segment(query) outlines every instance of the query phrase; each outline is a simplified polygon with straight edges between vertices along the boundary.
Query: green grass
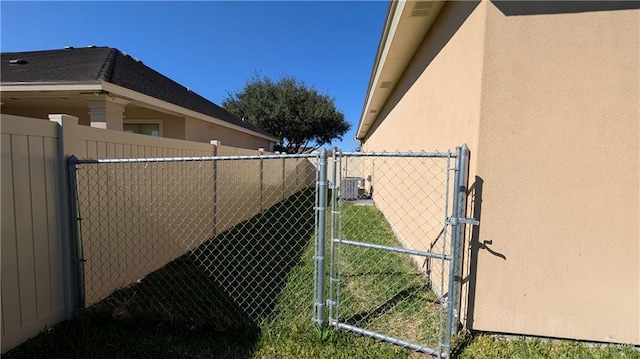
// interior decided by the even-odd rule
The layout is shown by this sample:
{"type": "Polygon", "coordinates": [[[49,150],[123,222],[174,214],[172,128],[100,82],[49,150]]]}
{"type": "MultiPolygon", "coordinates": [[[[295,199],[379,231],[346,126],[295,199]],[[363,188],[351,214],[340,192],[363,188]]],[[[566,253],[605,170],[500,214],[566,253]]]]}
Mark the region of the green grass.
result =
{"type": "MultiPolygon", "coordinates": [[[[264,213],[222,234],[146,277],[137,284],[124,288],[70,320],[57,325],[4,355],[8,358],[418,358],[423,356],[399,347],[327,328],[321,329],[311,323],[313,292],[313,191],[304,191],[264,213]]],[[[438,308],[435,295],[425,287],[423,278],[413,262],[405,256],[346,246],[341,251],[342,272],[340,321],[395,335],[403,339],[429,344],[433,342],[438,308]]],[[[577,342],[546,342],[538,340],[508,340],[485,336],[459,336],[455,350],[463,358],[639,358],[637,351],[627,347],[609,346],[592,348],[577,342]]],[[[344,206],[344,235],[353,240],[374,239],[378,244],[396,245],[392,231],[382,215],[373,207],[344,206]]]]}
{"type": "MultiPolygon", "coordinates": [[[[342,270],[341,277],[339,318],[346,323],[433,348],[437,347],[439,340],[438,325],[440,321],[438,298],[428,287],[424,275],[408,255],[360,247],[343,245],[340,260],[342,270]]],[[[395,247],[399,244],[381,212],[372,206],[343,206],[343,235],[344,239],[395,247]]]]}
{"type": "Polygon", "coordinates": [[[549,358],[602,359],[640,359],[640,351],[630,346],[589,344],[584,342],[563,340],[557,341],[546,340],[535,338],[507,338],[480,334],[472,338],[470,342],[463,350],[459,356],[460,359],[475,358],[535,358],[544,359],[549,358]]]}
{"type": "MultiPolygon", "coordinates": [[[[321,330],[309,321],[310,313],[301,313],[291,316],[291,308],[301,307],[289,301],[296,296],[288,292],[291,289],[313,292],[313,281],[307,280],[301,283],[290,283],[285,288],[276,307],[274,320],[265,322],[262,327],[261,337],[256,347],[255,357],[284,358],[399,358],[418,357],[414,352],[371,339],[338,332],[330,328],[321,330]],[[289,314],[289,320],[282,321],[277,317],[283,313],[289,314]]],[[[352,324],[366,325],[367,321],[381,324],[396,320],[399,325],[401,319],[412,316],[395,303],[389,304],[393,296],[408,288],[417,293],[416,287],[424,288],[417,281],[415,266],[395,255],[383,255],[379,250],[363,253],[344,247],[341,260],[347,268],[343,273],[343,288],[341,294],[343,302],[355,304],[341,311],[340,320],[352,324]],[[378,284],[389,279],[392,285],[388,287],[378,284]],[[382,309],[375,299],[382,303],[386,302],[387,306],[382,309]],[[370,271],[374,262],[377,269],[374,273],[370,271]]],[[[344,233],[378,238],[379,244],[395,244],[393,233],[380,212],[371,207],[344,206],[344,233]],[[357,224],[361,219],[367,224],[366,231],[357,224]]],[[[309,278],[298,273],[313,273],[313,247],[309,246],[300,265],[292,271],[292,278],[309,278]]],[[[349,239],[357,240],[364,239],[350,235],[349,239]]]]}

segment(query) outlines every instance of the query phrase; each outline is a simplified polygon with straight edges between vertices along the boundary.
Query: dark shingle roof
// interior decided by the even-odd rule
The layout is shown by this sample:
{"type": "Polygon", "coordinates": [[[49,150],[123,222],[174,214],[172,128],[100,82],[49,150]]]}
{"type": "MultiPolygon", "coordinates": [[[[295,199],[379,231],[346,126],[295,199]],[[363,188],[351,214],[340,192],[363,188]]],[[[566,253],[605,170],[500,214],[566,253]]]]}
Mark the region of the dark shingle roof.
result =
{"type": "Polygon", "coordinates": [[[3,83],[10,82],[63,82],[104,81],[165,101],[227,122],[270,137],[274,136],[253,125],[243,121],[237,116],[145,65],[141,62],[129,56],[114,48],[104,47],[88,47],[53,50],[22,52],[9,52],[1,54],[1,67],[0,78],[3,83]],[[11,64],[9,60],[25,60],[25,64],[11,64]]]}

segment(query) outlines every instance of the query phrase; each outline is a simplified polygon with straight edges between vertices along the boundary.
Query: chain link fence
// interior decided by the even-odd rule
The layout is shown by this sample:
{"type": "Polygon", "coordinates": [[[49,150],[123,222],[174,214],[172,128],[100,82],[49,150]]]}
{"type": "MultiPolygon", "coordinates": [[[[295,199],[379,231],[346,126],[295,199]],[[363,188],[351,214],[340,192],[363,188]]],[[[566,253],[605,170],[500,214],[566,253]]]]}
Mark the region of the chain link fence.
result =
{"type": "Polygon", "coordinates": [[[340,329],[386,341],[418,351],[448,357],[452,334],[458,324],[459,268],[464,203],[466,179],[459,153],[336,153],[328,159],[325,151],[317,155],[243,155],[204,157],[92,160],[71,160],[70,173],[77,198],[75,204],[80,303],[86,306],[107,305],[115,315],[139,316],[221,328],[253,326],[268,323],[271,330],[313,321],[323,326],[327,322],[340,329]]]}
{"type": "Polygon", "coordinates": [[[339,184],[339,190],[334,191],[331,232],[332,244],[331,249],[329,315],[331,324],[341,329],[372,337],[433,355],[448,356],[450,340],[448,309],[457,310],[456,301],[449,302],[452,251],[449,215],[452,210],[450,205],[454,188],[451,174],[456,172],[456,153],[337,153],[334,157],[334,183],[339,184]]]}
{"type": "Polygon", "coordinates": [[[285,321],[278,306],[294,304],[312,316],[313,308],[313,258],[315,227],[317,159],[316,155],[282,156],[247,156],[188,158],[103,160],[77,160],[74,169],[77,190],[78,232],[78,250],[82,303],[87,307],[99,303],[110,306],[115,313],[162,318],[197,325],[205,324],[227,327],[254,325],[265,320],[285,321]]]}

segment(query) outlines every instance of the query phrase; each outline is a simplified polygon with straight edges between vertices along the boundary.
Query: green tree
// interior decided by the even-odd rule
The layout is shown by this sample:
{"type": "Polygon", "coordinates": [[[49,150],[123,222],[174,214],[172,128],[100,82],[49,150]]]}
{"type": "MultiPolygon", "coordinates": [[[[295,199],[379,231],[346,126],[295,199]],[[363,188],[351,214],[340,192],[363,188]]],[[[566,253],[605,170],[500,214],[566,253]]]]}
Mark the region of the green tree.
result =
{"type": "Polygon", "coordinates": [[[336,139],[340,139],[349,130],[350,124],[344,120],[344,114],[335,107],[334,99],[325,94],[320,93],[316,88],[309,86],[292,76],[285,76],[276,81],[268,77],[261,77],[257,75],[247,81],[243,90],[227,96],[222,103],[222,107],[278,137],[281,142],[277,149],[291,153],[297,153],[311,148],[316,149],[336,139]]]}

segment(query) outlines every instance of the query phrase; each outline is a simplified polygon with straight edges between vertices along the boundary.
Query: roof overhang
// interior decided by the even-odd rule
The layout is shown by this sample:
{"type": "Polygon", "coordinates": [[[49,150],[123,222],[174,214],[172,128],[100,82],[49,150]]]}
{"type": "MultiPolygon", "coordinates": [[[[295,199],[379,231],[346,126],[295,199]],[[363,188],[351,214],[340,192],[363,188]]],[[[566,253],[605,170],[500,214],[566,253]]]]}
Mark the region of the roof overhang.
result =
{"type": "Polygon", "coordinates": [[[39,92],[62,91],[102,91],[102,81],[93,81],[89,82],[85,81],[86,82],[57,82],[53,83],[49,82],[4,82],[0,84],[0,92],[39,92]]]}
{"type": "Polygon", "coordinates": [[[392,0],[388,10],[382,35],[379,44],[367,92],[355,138],[361,141],[365,139],[383,107],[427,33],[441,9],[445,1],[401,1],[392,0]]]}
{"type": "Polygon", "coordinates": [[[63,82],[47,83],[43,82],[39,83],[35,82],[23,83],[4,83],[0,84],[0,92],[8,92],[37,93],[34,95],[41,96],[48,93],[59,92],[105,92],[111,95],[128,101],[139,106],[149,108],[157,111],[179,116],[186,116],[221,126],[230,129],[275,142],[279,142],[278,138],[265,135],[237,125],[158,99],[105,81],[92,81],[90,82],[63,82]]]}
{"type": "Polygon", "coordinates": [[[279,142],[278,138],[262,134],[240,126],[235,125],[217,118],[200,113],[153,97],[107,82],[103,82],[103,86],[104,90],[110,93],[124,98],[139,104],[144,104],[148,107],[156,108],[158,110],[168,110],[181,115],[197,119],[248,134],[275,142],[279,142]]]}

